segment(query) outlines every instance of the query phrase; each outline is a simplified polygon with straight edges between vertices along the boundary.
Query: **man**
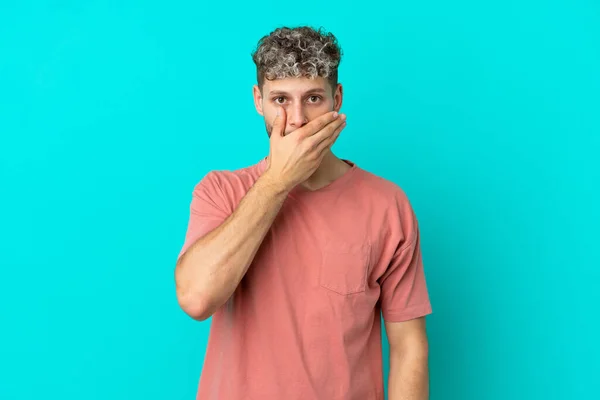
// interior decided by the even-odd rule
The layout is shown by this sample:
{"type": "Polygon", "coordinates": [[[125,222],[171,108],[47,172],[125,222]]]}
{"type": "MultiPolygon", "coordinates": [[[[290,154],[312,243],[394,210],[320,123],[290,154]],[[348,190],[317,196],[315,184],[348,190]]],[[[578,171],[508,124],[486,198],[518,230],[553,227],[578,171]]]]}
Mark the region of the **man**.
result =
{"type": "Polygon", "coordinates": [[[307,27],[281,28],[262,38],[252,56],[257,68],[258,83],[253,89],[255,108],[263,116],[270,139],[270,154],[252,166],[234,171],[210,171],[193,190],[189,223],[175,272],[177,299],[183,310],[196,320],[213,319],[197,396],[198,400],[379,400],[384,399],[381,334],[381,312],[390,347],[389,400],[428,400],[428,348],[424,318],[431,310],[422,263],[417,219],[406,196],[398,186],[358,167],[354,162],[337,158],[330,149],[346,125],[345,115],[339,114],[342,104],[342,86],[336,81],[341,52],[334,35],[307,27]]]}

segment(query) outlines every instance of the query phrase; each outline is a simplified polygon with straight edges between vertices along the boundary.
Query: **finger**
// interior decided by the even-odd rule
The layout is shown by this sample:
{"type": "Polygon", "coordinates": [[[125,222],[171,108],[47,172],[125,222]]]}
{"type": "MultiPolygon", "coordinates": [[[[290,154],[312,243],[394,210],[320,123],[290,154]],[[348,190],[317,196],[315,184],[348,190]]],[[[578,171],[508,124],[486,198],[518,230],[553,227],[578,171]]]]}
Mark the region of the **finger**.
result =
{"type": "Polygon", "coordinates": [[[333,132],[333,134],[327,137],[318,144],[315,150],[319,156],[323,155],[327,149],[331,148],[341,133],[341,132],[346,126],[346,122],[341,123],[333,132]]]}
{"type": "Polygon", "coordinates": [[[337,112],[332,111],[318,117],[307,124],[301,128],[294,131],[293,133],[301,138],[305,138],[313,135],[321,130],[330,123],[334,121],[339,120],[339,116],[337,112]]]}
{"type": "Polygon", "coordinates": [[[278,107],[277,111],[277,115],[273,123],[271,137],[278,138],[284,136],[285,129],[286,125],[286,110],[282,107],[278,107]]]}
{"type": "Polygon", "coordinates": [[[340,126],[346,123],[346,116],[342,114],[341,116],[327,125],[322,129],[313,135],[307,140],[311,140],[311,145],[314,147],[318,146],[321,142],[331,137],[336,131],[340,126]]]}

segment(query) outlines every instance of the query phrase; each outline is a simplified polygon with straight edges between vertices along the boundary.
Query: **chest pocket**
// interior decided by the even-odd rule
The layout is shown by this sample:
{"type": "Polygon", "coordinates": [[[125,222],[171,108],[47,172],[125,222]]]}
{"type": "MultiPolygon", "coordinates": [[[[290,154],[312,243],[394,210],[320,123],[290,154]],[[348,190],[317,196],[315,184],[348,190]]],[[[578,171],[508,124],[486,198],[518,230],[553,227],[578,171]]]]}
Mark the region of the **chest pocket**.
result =
{"type": "Polygon", "coordinates": [[[325,288],[341,295],[347,295],[366,291],[368,270],[370,259],[371,245],[368,243],[350,243],[336,239],[327,241],[323,250],[322,262],[320,267],[319,282],[321,286],[325,288]]]}

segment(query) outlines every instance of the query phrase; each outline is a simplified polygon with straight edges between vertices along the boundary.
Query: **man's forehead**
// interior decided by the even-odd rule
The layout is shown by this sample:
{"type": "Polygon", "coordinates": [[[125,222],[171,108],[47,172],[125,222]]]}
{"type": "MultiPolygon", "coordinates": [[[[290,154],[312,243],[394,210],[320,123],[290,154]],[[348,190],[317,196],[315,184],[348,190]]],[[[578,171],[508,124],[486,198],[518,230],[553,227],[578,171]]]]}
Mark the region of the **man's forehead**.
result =
{"type": "Polygon", "coordinates": [[[270,81],[266,80],[264,84],[265,92],[269,94],[300,94],[308,92],[326,92],[328,84],[326,80],[321,77],[314,78],[314,79],[301,77],[303,78],[293,78],[279,79],[270,81]]]}

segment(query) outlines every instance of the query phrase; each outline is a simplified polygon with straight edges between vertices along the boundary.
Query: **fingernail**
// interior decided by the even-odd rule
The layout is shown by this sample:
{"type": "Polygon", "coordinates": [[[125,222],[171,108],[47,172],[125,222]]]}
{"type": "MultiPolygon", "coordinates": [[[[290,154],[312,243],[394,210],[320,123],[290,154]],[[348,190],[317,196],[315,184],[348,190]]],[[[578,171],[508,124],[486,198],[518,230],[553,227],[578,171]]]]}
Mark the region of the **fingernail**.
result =
{"type": "Polygon", "coordinates": [[[338,113],[336,111],[333,115],[334,118],[337,118],[338,117],[338,113]]]}

